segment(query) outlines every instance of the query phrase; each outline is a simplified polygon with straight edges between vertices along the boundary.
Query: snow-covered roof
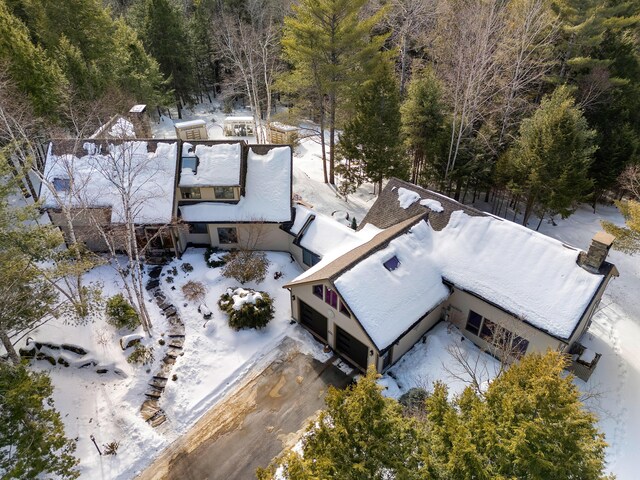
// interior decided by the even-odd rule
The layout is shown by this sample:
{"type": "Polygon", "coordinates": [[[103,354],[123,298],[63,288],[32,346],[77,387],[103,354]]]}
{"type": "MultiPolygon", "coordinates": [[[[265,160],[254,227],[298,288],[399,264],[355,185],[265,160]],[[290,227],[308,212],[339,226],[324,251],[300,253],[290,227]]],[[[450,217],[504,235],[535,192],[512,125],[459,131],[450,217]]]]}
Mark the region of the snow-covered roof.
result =
{"type": "Polygon", "coordinates": [[[176,122],[174,125],[176,129],[180,129],[198,127],[202,127],[206,126],[206,124],[205,120],[199,119],[195,120],[193,120],[180,122],[176,122]]]}
{"type": "Polygon", "coordinates": [[[340,294],[378,348],[383,349],[390,345],[427,312],[431,310],[448,297],[449,289],[444,285],[438,268],[425,242],[424,221],[405,234],[391,241],[387,247],[372,254],[338,277],[334,282],[340,294]],[[383,264],[395,256],[399,262],[399,267],[390,271],[383,264]]]}
{"type": "Polygon", "coordinates": [[[281,123],[282,122],[271,122],[270,125],[272,127],[282,131],[295,131],[299,130],[299,128],[295,126],[290,125],[281,123]]]}
{"type": "Polygon", "coordinates": [[[253,116],[231,116],[229,117],[225,117],[224,122],[235,122],[233,121],[240,122],[253,122],[254,120],[253,116]]]}
{"type": "Polygon", "coordinates": [[[379,348],[385,348],[424,314],[447,297],[442,279],[497,305],[534,326],[560,338],[569,338],[601,283],[603,276],[589,273],[577,264],[578,250],[567,246],[558,241],[508,221],[489,216],[470,216],[460,210],[452,212],[448,225],[440,231],[435,230],[425,221],[421,221],[405,234],[390,242],[387,247],[365,258],[334,281],[337,289],[379,348]],[[401,265],[390,272],[382,264],[395,255],[401,265]]]}
{"type": "MultiPolygon", "coordinates": [[[[241,143],[222,143],[211,145],[197,145],[195,148],[195,155],[199,158],[199,163],[195,175],[191,168],[182,168],[180,174],[179,187],[225,186],[240,186],[242,151],[241,143]]],[[[193,146],[186,142],[183,146],[183,157],[194,156],[187,151],[193,146]]]]}
{"type": "Polygon", "coordinates": [[[307,225],[298,240],[299,245],[323,257],[339,247],[343,250],[347,251],[371,239],[380,230],[374,227],[361,232],[357,232],[332,218],[317,212],[299,204],[295,206],[296,212],[295,220],[290,230],[292,234],[296,235],[300,234],[300,230],[307,225]],[[314,218],[307,224],[307,222],[312,215],[314,218]]]}
{"type": "Polygon", "coordinates": [[[139,104],[132,106],[129,112],[132,113],[140,113],[144,112],[146,108],[146,104],[139,104]]]}
{"type": "MultiPolygon", "coordinates": [[[[43,176],[53,183],[55,179],[69,179],[69,182],[55,182],[62,187],[57,193],[65,204],[74,206],[111,207],[112,211],[111,221],[120,224],[123,220],[122,201],[117,189],[124,183],[118,180],[118,173],[123,173],[132,179],[131,194],[135,222],[139,224],[165,223],[171,221],[177,153],[177,143],[159,142],[133,141],[104,145],[98,142],[87,141],[82,144],[82,149],[74,150],[74,145],[62,140],[60,150],[69,149],[63,152],[58,152],[57,143],[51,142],[47,155],[43,176]],[[64,191],[68,185],[70,191],[64,191]]],[[[59,206],[53,194],[43,184],[40,194],[46,208],[55,208],[59,206]]]]}
{"type": "Polygon", "coordinates": [[[286,222],[291,220],[291,147],[278,147],[270,149],[265,155],[256,154],[252,148],[248,152],[245,192],[237,204],[233,204],[217,202],[201,202],[190,205],[184,205],[179,207],[183,219],[187,222],[250,222],[254,221],[277,222],[286,222]]]}

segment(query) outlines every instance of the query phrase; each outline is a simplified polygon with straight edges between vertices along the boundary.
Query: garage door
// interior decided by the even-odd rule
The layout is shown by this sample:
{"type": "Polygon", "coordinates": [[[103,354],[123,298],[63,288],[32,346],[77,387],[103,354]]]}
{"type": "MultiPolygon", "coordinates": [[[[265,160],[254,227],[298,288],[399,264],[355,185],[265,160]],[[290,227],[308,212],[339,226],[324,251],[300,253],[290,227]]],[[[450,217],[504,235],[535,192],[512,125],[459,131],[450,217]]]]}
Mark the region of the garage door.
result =
{"type": "Polygon", "coordinates": [[[367,367],[368,353],[368,347],[336,325],[337,330],[336,333],[336,351],[348,358],[353,363],[365,371],[367,367]]]}
{"type": "Polygon", "coordinates": [[[305,303],[299,300],[300,314],[300,323],[306,327],[322,339],[326,341],[327,339],[327,318],[305,303]]]}

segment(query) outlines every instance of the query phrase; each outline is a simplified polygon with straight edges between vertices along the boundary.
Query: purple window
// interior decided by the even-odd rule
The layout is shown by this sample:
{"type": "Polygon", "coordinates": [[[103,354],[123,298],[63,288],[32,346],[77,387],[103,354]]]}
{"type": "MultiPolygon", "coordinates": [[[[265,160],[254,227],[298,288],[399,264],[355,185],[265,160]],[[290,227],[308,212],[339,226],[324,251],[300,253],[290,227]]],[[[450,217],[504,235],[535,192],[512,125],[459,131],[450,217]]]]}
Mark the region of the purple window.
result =
{"type": "Polygon", "coordinates": [[[383,263],[384,267],[389,271],[393,271],[399,267],[400,263],[396,256],[394,256],[390,258],[390,259],[383,263]]]}
{"type": "Polygon", "coordinates": [[[325,288],[325,302],[334,308],[337,308],[338,295],[335,291],[326,287],[325,288]]]}

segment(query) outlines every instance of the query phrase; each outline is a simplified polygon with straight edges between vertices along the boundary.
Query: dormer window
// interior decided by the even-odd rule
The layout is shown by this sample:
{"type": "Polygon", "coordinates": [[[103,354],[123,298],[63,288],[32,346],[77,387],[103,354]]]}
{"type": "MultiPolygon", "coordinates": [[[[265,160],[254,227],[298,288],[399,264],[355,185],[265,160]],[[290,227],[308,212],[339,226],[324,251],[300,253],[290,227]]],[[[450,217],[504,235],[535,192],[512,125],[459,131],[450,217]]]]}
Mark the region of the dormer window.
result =
{"type": "Polygon", "coordinates": [[[398,259],[395,255],[391,258],[382,264],[388,271],[393,271],[399,267],[400,263],[398,259]]]}
{"type": "Polygon", "coordinates": [[[53,179],[53,185],[56,191],[61,192],[67,192],[67,194],[70,190],[70,179],[66,178],[63,178],[57,177],[53,179]]]}
{"type": "Polygon", "coordinates": [[[218,186],[214,187],[214,194],[216,199],[229,199],[233,200],[235,198],[234,191],[233,187],[223,186],[218,186]]]}
{"type": "Polygon", "coordinates": [[[189,188],[185,187],[180,187],[182,199],[186,199],[193,200],[201,199],[201,192],[200,188],[196,187],[189,188]]]}

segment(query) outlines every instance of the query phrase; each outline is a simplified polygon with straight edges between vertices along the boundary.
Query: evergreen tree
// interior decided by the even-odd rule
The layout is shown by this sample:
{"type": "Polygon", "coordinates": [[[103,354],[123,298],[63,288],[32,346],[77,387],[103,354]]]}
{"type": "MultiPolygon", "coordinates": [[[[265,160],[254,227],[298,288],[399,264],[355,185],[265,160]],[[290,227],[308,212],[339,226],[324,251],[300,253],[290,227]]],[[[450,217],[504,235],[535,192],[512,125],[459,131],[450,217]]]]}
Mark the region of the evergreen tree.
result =
{"type": "Polygon", "coordinates": [[[56,478],[73,479],[79,476],[76,466],[79,461],[73,456],[76,446],[76,441],[65,438],[64,427],[59,414],[53,407],[51,397],[53,390],[49,377],[44,373],[32,373],[23,365],[14,366],[0,362],[0,473],[3,479],[31,479],[42,478],[43,474],[55,475],[56,478]]]}
{"type": "Polygon", "coordinates": [[[383,179],[393,176],[404,178],[406,174],[404,160],[400,147],[400,119],[398,86],[393,73],[392,65],[385,59],[376,73],[360,87],[355,100],[354,111],[351,118],[346,124],[336,149],[338,158],[345,159],[348,163],[354,161],[356,168],[362,167],[367,178],[378,185],[378,191],[381,191],[383,179]]]}
{"type": "Polygon", "coordinates": [[[161,71],[167,78],[173,90],[178,111],[178,115],[181,119],[183,102],[189,102],[195,90],[191,50],[189,41],[190,37],[187,31],[183,13],[168,0],[147,0],[142,37],[145,45],[150,54],[158,61],[161,71]]]}
{"type": "MultiPolygon", "coordinates": [[[[375,383],[378,376],[372,366],[355,386],[349,387],[345,390],[330,389],[325,400],[327,409],[321,413],[318,421],[311,425],[304,439],[303,457],[291,451],[278,461],[283,461],[286,479],[293,480],[324,478],[371,480],[389,478],[416,478],[418,458],[414,457],[416,436],[412,424],[402,417],[400,405],[394,400],[382,396],[380,386],[375,383]]],[[[272,478],[273,468],[258,471],[258,477],[262,479],[272,478]]]]}
{"type": "Polygon", "coordinates": [[[594,142],[595,132],[589,128],[581,110],[576,107],[569,88],[563,86],[558,88],[550,95],[545,97],[537,111],[529,118],[523,121],[520,127],[519,136],[510,150],[501,160],[507,164],[500,166],[499,171],[508,171],[511,178],[509,188],[526,199],[523,224],[525,226],[535,209],[542,220],[545,214],[560,214],[564,218],[571,214],[577,202],[583,200],[592,186],[592,181],[588,176],[595,149],[594,142]]]}
{"type": "Polygon", "coordinates": [[[340,115],[351,90],[365,80],[378,62],[377,57],[384,41],[384,37],[372,35],[372,30],[384,13],[385,9],[380,9],[373,15],[365,18],[364,7],[367,0],[302,0],[293,7],[293,15],[285,18],[285,30],[282,41],[285,59],[293,66],[292,88],[302,93],[314,88],[319,102],[319,112],[324,163],[326,159],[324,144],[324,134],[325,122],[329,130],[329,171],[324,180],[334,185],[336,129],[340,115]]]}
{"type": "Polygon", "coordinates": [[[579,391],[570,378],[564,374],[565,358],[559,353],[550,351],[546,354],[529,354],[491,383],[484,395],[480,396],[469,387],[451,403],[448,398],[446,385],[437,384],[425,404],[424,442],[421,446],[423,450],[425,470],[434,478],[479,479],[509,478],[586,480],[607,478],[603,472],[606,442],[595,426],[596,418],[592,413],[586,411],[579,399],[579,391]]]}
{"type": "Polygon", "coordinates": [[[427,68],[414,72],[409,85],[407,97],[401,108],[401,132],[405,147],[412,156],[411,181],[417,184],[427,184],[432,180],[440,180],[444,178],[449,137],[448,123],[446,121],[446,108],[442,99],[442,87],[431,68],[427,68]]]}

